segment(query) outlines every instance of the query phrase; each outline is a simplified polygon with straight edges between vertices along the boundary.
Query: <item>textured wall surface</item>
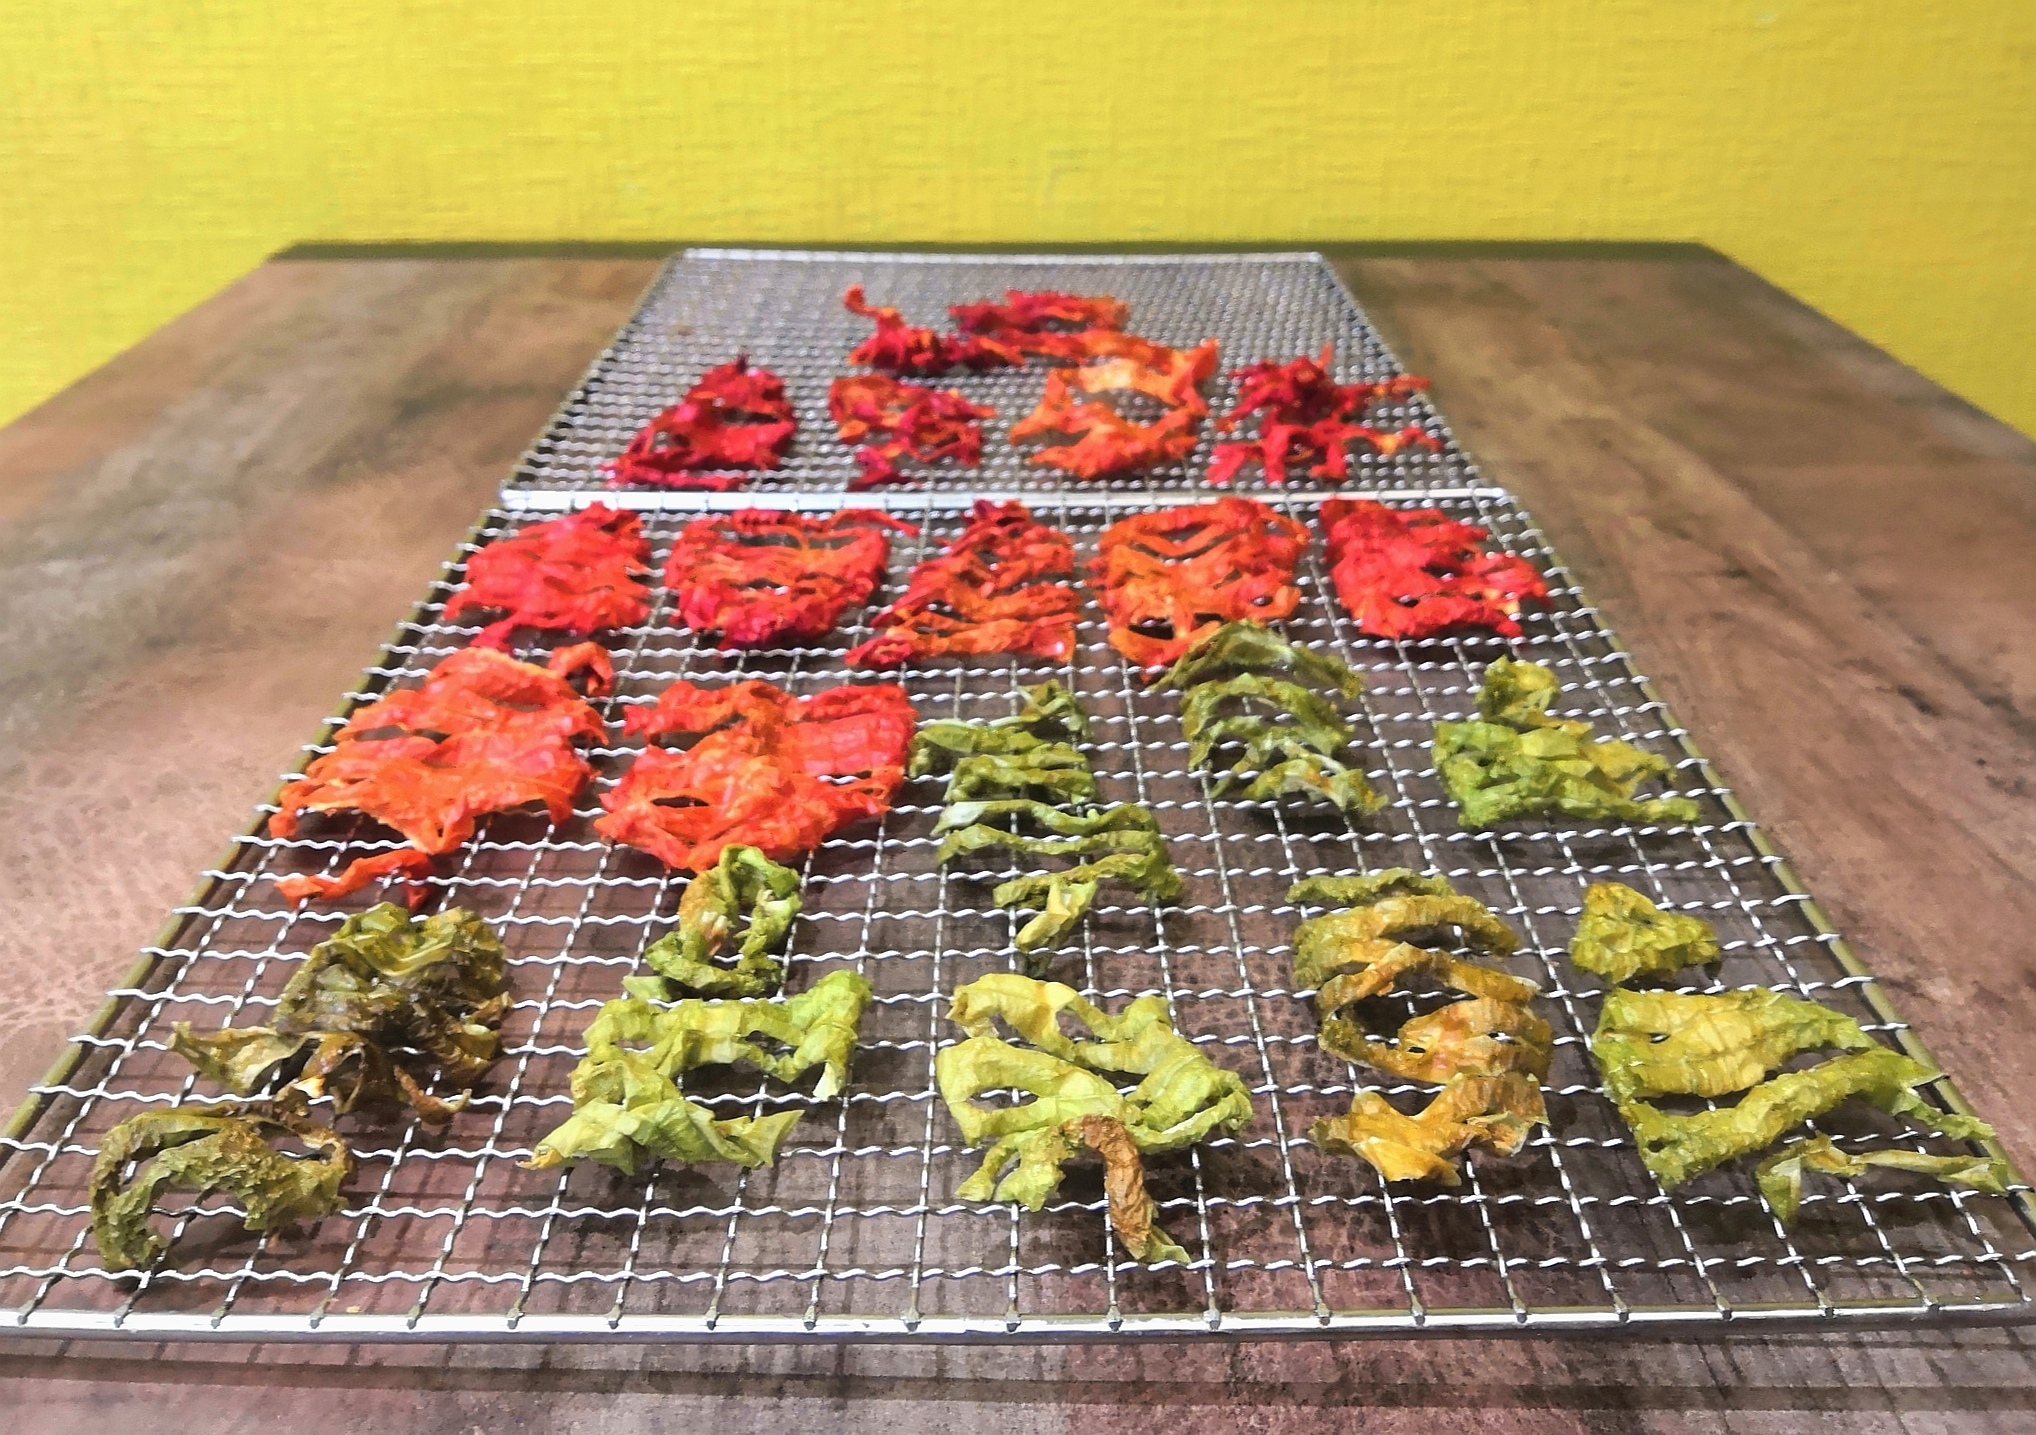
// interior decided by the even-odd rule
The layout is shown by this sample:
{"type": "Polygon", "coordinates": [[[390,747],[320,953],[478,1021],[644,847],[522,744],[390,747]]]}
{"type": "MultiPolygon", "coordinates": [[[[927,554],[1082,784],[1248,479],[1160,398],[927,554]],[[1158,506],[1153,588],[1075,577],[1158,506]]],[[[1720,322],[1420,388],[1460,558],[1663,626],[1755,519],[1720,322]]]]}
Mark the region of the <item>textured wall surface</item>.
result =
{"type": "Polygon", "coordinates": [[[1287,241],[1404,238],[1696,239],[1715,245],[2026,432],[2036,429],[2036,6],[2027,0],[1343,0],[1243,7],[1184,0],[944,4],[638,0],[306,3],[302,0],[41,0],[0,11],[0,416],[17,413],[281,247],[303,240],[694,238],[816,242],[1287,241]]]}

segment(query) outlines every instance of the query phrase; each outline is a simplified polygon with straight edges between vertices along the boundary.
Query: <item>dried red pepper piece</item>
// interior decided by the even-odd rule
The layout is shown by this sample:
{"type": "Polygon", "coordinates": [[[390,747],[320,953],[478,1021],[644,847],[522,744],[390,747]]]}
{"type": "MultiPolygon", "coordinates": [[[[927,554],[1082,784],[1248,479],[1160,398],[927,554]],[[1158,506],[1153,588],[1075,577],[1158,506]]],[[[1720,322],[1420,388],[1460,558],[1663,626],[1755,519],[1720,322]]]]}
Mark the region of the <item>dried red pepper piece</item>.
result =
{"type": "Polygon", "coordinates": [[[835,687],[796,699],[760,679],[707,688],[682,680],[667,688],[654,706],[631,708],[624,729],[651,739],[703,734],[687,748],[648,746],[602,803],[608,810],[595,827],[611,839],[649,852],[676,870],[703,871],[713,867],[728,844],[754,845],[774,861],[790,861],[853,821],[885,814],[903,778],[903,765],[916,718],[902,687],[889,683],[835,687]]]}
{"type": "Polygon", "coordinates": [[[1292,614],[1301,596],[1292,578],[1308,537],[1300,524],[1257,502],[1228,495],[1215,502],[1132,516],[1110,526],[1100,539],[1096,564],[1112,646],[1143,668],[1171,664],[1203,633],[1232,620],[1274,621],[1292,614]]]}
{"type": "MultiPolygon", "coordinates": [[[[300,778],[284,787],[269,826],[277,837],[294,837],[305,812],[355,811],[395,829],[421,854],[442,855],[472,838],[477,817],[542,802],[554,822],[564,822],[591,769],[572,743],[604,736],[603,721],[570,686],[569,676],[592,667],[598,681],[608,655],[594,643],[560,650],[545,669],[515,660],[493,649],[467,648],[440,662],[420,687],[395,690],[356,712],[337,735],[335,749],[315,759],[300,778]]],[[[317,878],[284,891],[294,899],[327,892],[337,895],[403,868],[421,876],[422,867],[393,853],[358,860],[336,878],[317,878]]]]}
{"type": "Polygon", "coordinates": [[[277,878],[275,884],[278,893],[288,901],[300,903],[313,898],[329,901],[351,894],[379,880],[395,879],[402,882],[405,905],[415,913],[429,890],[422,883],[433,873],[433,857],[412,847],[400,847],[375,857],[356,859],[337,875],[293,874],[277,878]]]}
{"type": "Polygon", "coordinates": [[[668,557],[664,576],[676,599],[678,622],[697,631],[718,633],[723,649],[766,647],[782,641],[818,639],[830,632],[848,607],[865,601],[883,574],[888,555],[888,532],[917,533],[915,527],[873,509],[845,509],[821,519],[784,511],[750,508],[690,521],[681,532],[668,557]]]}
{"type": "Polygon", "coordinates": [[[851,650],[845,658],[850,667],[891,668],[909,661],[945,654],[1014,653],[1062,660],[1072,652],[1080,600],[1073,586],[1046,580],[1074,575],[1073,547],[1065,534],[1036,522],[1023,503],[977,500],[965,531],[939,554],[915,566],[902,596],[871,619],[879,635],[851,650]]]}
{"type": "Polygon", "coordinates": [[[1364,423],[1364,415],[1376,402],[1406,396],[1426,388],[1427,380],[1403,375],[1376,382],[1340,385],[1328,373],[1334,350],[1326,345],[1316,359],[1301,357],[1284,363],[1261,361],[1232,372],[1240,390],[1234,408],[1216,421],[1219,431],[1230,432],[1249,413],[1262,415],[1258,436],[1254,440],[1217,443],[1208,476],[1212,485],[1226,485],[1244,465],[1255,458],[1262,464],[1268,484],[1284,484],[1290,464],[1309,463],[1309,476],[1339,482],[1350,476],[1346,445],[1359,442],[1386,456],[1413,445],[1439,450],[1441,443],[1416,424],[1389,433],[1364,423]]]}
{"type": "Polygon", "coordinates": [[[1341,602],[1362,633],[1385,638],[1429,638],[1467,628],[1487,628],[1507,638],[1521,633],[1517,618],[1523,600],[1547,600],[1546,582],[1526,559],[1485,550],[1486,529],[1451,519],[1439,509],[1394,510],[1371,500],[1329,499],[1322,506],[1320,519],[1326,538],[1333,584],[1341,602]]]}
{"type": "Polygon", "coordinates": [[[508,651],[512,632],[521,627],[585,637],[600,629],[627,627],[643,622],[650,610],[648,590],[639,579],[650,552],[638,515],[596,502],[585,509],[533,525],[512,537],[489,544],[468,560],[466,572],[467,587],[446,604],[445,619],[455,622],[470,612],[504,612],[505,616],[485,626],[471,645],[508,651]]]}
{"type": "Polygon", "coordinates": [[[936,377],[960,366],[975,371],[1023,365],[1024,354],[996,339],[980,335],[940,334],[930,329],[910,326],[895,307],[868,305],[862,285],[852,286],[844,293],[843,304],[851,312],[873,320],[877,330],[849,354],[848,362],[898,374],[936,377]]]}
{"type": "Polygon", "coordinates": [[[659,413],[634,437],[624,453],[607,465],[611,487],[641,484],[670,489],[725,491],[743,486],[749,475],[726,470],[769,470],[779,467],[796,429],[796,419],[779,376],[766,369],[750,367],[745,355],[708,371],[677,404],[659,413]]]}
{"type": "Polygon", "coordinates": [[[1069,350],[1070,331],[1121,330],[1129,315],[1129,307],[1111,296],[1079,296],[1060,292],[1007,290],[1004,303],[986,302],[952,306],[948,312],[961,330],[984,334],[1024,353],[1072,359],[1080,355],[1069,350]]]}
{"type": "Polygon", "coordinates": [[[1066,335],[1068,356],[1100,359],[1094,363],[1049,374],[1038,406],[1010,429],[1014,442],[1052,432],[1075,435],[1075,443],[1045,448],[1034,454],[1030,461],[1091,479],[1182,460],[1193,452],[1199,420],[1208,408],[1197,386],[1215,371],[1218,347],[1210,340],[1192,350],[1180,350],[1105,329],[1066,335]],[[1077,397],[1127,390],[1147,395],[1168,406],[1161,418],[1149,423],[1136,423],[1110,406],[1077,397]]]}
{"type": "Polygon", "coordinates": [[[994,408],[975,404],[955,390],[932,390],[878,374],[836,378],[830,386],[829,408],[843,442],[858,443],[871,435],[888,436],[884,441],[859,447],[854,455],[863,471],[849,489],[860,490],[905,478],[897,463],[906,457],[929,463],[948,457],[969,468],[980,463],[983,439],[980,420],[995,416],[994,408]]]}

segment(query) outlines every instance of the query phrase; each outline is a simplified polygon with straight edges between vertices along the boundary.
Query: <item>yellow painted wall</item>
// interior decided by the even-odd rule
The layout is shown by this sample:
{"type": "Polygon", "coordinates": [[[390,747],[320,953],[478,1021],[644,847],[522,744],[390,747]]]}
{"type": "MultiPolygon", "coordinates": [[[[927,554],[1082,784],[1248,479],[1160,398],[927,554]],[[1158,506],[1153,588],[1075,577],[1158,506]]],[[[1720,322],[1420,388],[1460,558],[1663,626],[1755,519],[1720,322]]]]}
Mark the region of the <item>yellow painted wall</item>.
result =
{"type": "Polygon", "coordinates": [[[1522,238],[1698,239],[1724,250],[2028,433],[2036,418],[2036,0],[1339,0],[1230,6],[1184,0],[767,3],[763,0],[512,0],[451,4],[420,0],[20,0],[0,8],[0,420],[20,411],[285,245],[301,240],[699,238],[818,242],[1522,238]]]}

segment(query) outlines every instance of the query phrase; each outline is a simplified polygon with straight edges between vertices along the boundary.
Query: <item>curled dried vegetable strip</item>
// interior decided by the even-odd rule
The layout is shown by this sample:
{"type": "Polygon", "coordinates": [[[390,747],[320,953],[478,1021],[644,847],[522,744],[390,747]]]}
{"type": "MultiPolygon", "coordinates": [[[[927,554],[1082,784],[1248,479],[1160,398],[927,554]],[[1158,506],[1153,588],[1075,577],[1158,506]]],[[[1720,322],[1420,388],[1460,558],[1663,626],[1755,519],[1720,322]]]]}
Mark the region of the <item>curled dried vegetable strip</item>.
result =
{"type": "Polygon", "coordinates": [[[1645,822],[1695,822],[1699,814],[1694,800],[1678,796],[1642,800],[1633,795],[1644,781],[1674,775],[1667,760],[1620,740],[1593,738],[1590,723],[1551,717],[1546,710],[1556,691],[1555,678],[1546,668],[1501,657],[1488,667],[1479,699],[1480,720],[1436,723],[1433,754],[1443,785],[1459,809],[1459,826],[1478,831],[1521,816],[1548,816],[1645,822]]]}
{"type": "Polygon", "coordinates": [[[957,391],[928,389],[879,374],[835,378],[829,389],[829,409],[842,442],[859,444],[854,456],[862,471],[848,488],[861,490],[903,480],[907,475],[897,466],[906,458],[929,464],[948,458],[967,468],[980,463],[983,439],[980,421],[995,416],[994,408],[975,404],[957,391]]]}
{"type": "Polygon", "coordinates": [[[1583,911],[1570,946],[1570,958],[1575,965],[1619,985],[1638,976],[1663,976],[1689,966],[1717,961],[1721,948],[1709,924],[1691,915],[1663,911],[1641,894],[1618,882],[1595,883],[1586,889],[1583,911]]]}
{"type": "Polygon", "coordinates": [[[888,668],[935,656],[1011,653],[1063,661],[1073,653],[1080,599],[1072,585],[1054,580],[1074,575],[1073,550],[1067,535],[1037,522],[1022,503],[976,500],[964,532],[936,556],[914,566],[903,594],[870,621],[878,635],[850,650],[845,660],[850,667],[888,668]]]}
{"type": "Polygon", "coordinates": [[[695,876],[680,899],[676,928],[648,946],[642,956],[654,975],[624,978],[625,992],[648,1000],[675,1001],[682,997],[743,998],[774,995],[782,985],[786,967],[777,957],[801,908],[799,873],[772,861],[755,847],[732,844],[724,848],[716,864],[695,876]],[[735,935],[737,920],[745,921],[733,968],[716,962],[735,935]]]}
{"type": "Polygon", "coordinates": [[[780,466],[796,430],[796,418],[778,374],[750,366],[742,356],[706,372],[675,405],[655,415],[608,466],[610,487],[642,485],[671,489],[723,491],[741,487],[749,476],[744,470],[771,470],[780,466]]]}
{"type": "Polygon", "coordinates": [[[743,509],[688,522],[675,542],[666,563],[665,578],[673,593],[678,621],[693,630],[718,634],[722,649],[757,648],[822,638],[834,629],[845,610],[866,600],[884,574],[891,532],[915,534],[912,526],[872,509],[845,509],[823,518],[779,510],[743,509]]]}
{"type": "Polygon", "coordinates": [[[594,825],[604,836],[650,853],[674,869],[700,872],[715,867],[729,844],[754,847],[775,862],[789,861],[856,820],[883,816],[904,776],[903,765],[915,718],[904,689],[889,683],[835,687],[796,698],[760,679],[707,688],[681,679],[667,688],[654,706],[630,708],[624,730],[652,741],[601,803],[608,810],[594,825]],[[684,747],[658,746],[658,742],[696,738],[684,747]]]}
{"type": "Polygon", "coordinates": [[[1359,675],[1337,660],[1295,647],[1255,622],[1241,621],[1223,625],[1199,638],[1154,686],[1182,689],[1182,729],[1189,742],[1189,767],[1218,772],[1213,794],[1263,801],[1290,794],[1327,800],[1345,813],[1364,814],[1377,810],[1383,803],[1361,772],[1338,760],[1351,739],[1351,729],[1328,699],[1297,682],[1264,671],[1306,673],[1322,677],[1338,692],[1350,696],[1361,690],[1359,675]],[[1218,751],[1238,752],[1227,768],[1219,767],[1218,751]]]}
{"type": "Polygon", "coordinates": [[[190,1061],[201,1075],[242,1096],[271,1090],[308,1099],[329,1096],[342,1115],[360,1105],[411,1105],[426,1121],[443,1122],[463,1105],[468,1092],[500,1055],[499,1029],[509,998],[503,943],[486,922],[465,908],[447,909],[419,921],[392,903],[348,917],[335,934],[314,947],[283,989],[272,1023],[197,1034],[184,1022],[174,1023],[170,1049],[190,1061]],[[435,1075],[462,1092],[453,1102],[432,1096],[424,1086],[435,1075]]]}
{"type": "Polygon", "coordinates": [[[945,334],[909,325],[898,308],[869,305],[862,285],[854,285],[845,292],[842,304],[852,313],[871,319],[876,331],[849,354],[848,362],[890,373],[917,376],[938,376],[958,367],[977,371],[1023,365],[1024,354],[994,338],[979,334],[945,334]]]}
{"type": "MultiPolygon", "coordinates": [[[[563,822],[592,770],[573,745],[577,739],[600,739],[606,730],[600,718],[572,688],[567,678],[592,664],[598,684],[607,656],[595,644],[559,650],[545,669],[517,661],[491,649],[469,648],[444,659],[419,687],[397,689],[356,711],[336,736],[334,750],[313,759],[302,776],[284,787],[268,829],[279,838],[296,836],[303,813],[355,811],[395,829],[421,854],[445,854],[472,838],[477,817],[541,802],[554,822],[563,822]],[[582,650],[588,647],[600,652],[598,663],[582,650]]],[[[359,860],[334,880],[297,875],[278,879],[278,890],[292,900],[364,886],[361,869],[380,874],[403,868],[392,853],[359,860]]],[[[424,868],[413,862],[405,873],[415,880],[424,868]]]]}
{"type": "Polygon", "coordinates": [[[1247,619],[1270,623],[1292,615],[1301,599],[1293,576],[1308,539],[1300,524],[1252,500],[1226,496],[1212,503],[1131,516],[1111,525],[1100,539],[1095,567],[1112,645],[1135,665],[1150,668],[1174,663],[1201,637],[1224,623],[1247,619]]]}
{"type": "Polygon", "coordinates": [[[1093,479],[1185,459],[1194,450],[1199,425],[1208,408],[1198,386],[1216,370],[1217,348],[1211,340],[1191,350],[1179,350],[1106,329],[1067,336],[1092,363],[1049,373],[1039,405],[1009,430],[1012,442],[1053,434],[1071,435],[1075,442],[1046,447],[1031,456],[1031,463],[1055,467],[1080,478],[1093,479]],[[1138,393],[1157,400],[1165,408],[1159,419],[1141,424],[1093,397],[1114,392],[1138,393]]]}
{"type": "Polygon", "coordinates": [[[1291,464],[1308,463],[1310,477],[1339,482],[1349,477],[1347,445],[1359,442],[1386,456],[1412,445],[1440,450],[1440,442],[1414,423],[1388,433],[1363,421],[1373,403],[1406,397],[1427,387],[1426,380],[1403,375],[1376,382],[1340,385],[1329,374],[1334,349],[1326,345],[1317,358],[1300,357],[1287,362],[1261,361],[1232,372],[1239,390],[1234,408],[1216,422],[1219,431],[1230,432],[1249,414],[1260,414],[1259,432],[1254,440],[1217,443],[1208,480],[1218,486],[1229,483],[1247,462],[1259,460],[1268,484],[1284,484],[1291,464]]]}
{"type": "Polygon", "coordinates": [[[643,582],[649,551],[638,515],[596,503],[582,510],[542,522],[480,548],[466,563],[466,586],[445,605],[444,619],[455,623],[470,613],[502,612],[505,616],[485,625],[472,645],[508,650],[512,633],[521,628],[586,638],[598,630],[629,627],[643,622],[649,612],[649,593],[643,582]]]}
{"type": "Polygon", "coordinates": [[[769,1166],[805,1107],[717,1120],[710,1106],[680,1092],[673,1078],[707,1065],[745,1065],[787,1084],[818,1068],[812,1100],[828,1101],[845,1089],[862,1015],[872,995],[868,981],[856,972],[834,971],[797,996],[781,1000],[686,1001],[667,1007],[631,996],[604,1004],[586,1033],[587,1053],[571,1074],[573,1114],[538,1142],[526,1167],[540,1170],[589,1159],[632,1175],[645,1160],[702,1163],[724,1161],[747,1167],[769,1166]]]}
{"type": "Polygon", "coordinates": [[[1419,1115],[1406,1116],[1375,1091],[1357,1092],[1349,1114],[1316,1120],[1310,1128],[1310,1140],[1335,1154],[1354,1156],[1369,1163],[1384,1181],[1425,1180],[1453,1188],[1462,1182],[1457,1158],[1475,1145],[1509,1157],[1523,1148],[1535,1126],[1547,1124],[1539,1080],[1514,1071],[1485,1076],[1453,1075],[1419,1115]]]}
{"type": "Polygon", "coordinates": [[[248,1231],[259,1232],[312,1223],[340,1208],[342,1187],[354,1169],[354,1157],[340,1136],[288,1104],[230,1103],[144,1112],[120,1123],[104,1135],[89,1180],[92,1234],[105,1268],[114,1271],[150,1268],[166,1253],[168,1242],[148,1221],[156,1198],[171,1190],[201,1195],[218,1189],[228,1192],[242,1205],[241,1222],[248,1231]],[[305,1146],[308,1156],[292,1156],[287,1146],[305,1146]],[[126,1169],[137,1162],[140,1166],[129,1180],[126,1169]]]}
{"type": "Polygon", "coordinates": [[[1007,291],[1004,302],[983,302],[950,306],[949,314],[959,329],[987,336],[1019,352],[1069,360],[1083,356],[1088,330],[1121,330],[1129,315],[1128,306],[1110,296],[1080,296],[1054,291],[1007,291]]]}
{"type": "Polygon", "coordinates": [[[1546,582],[1527,559],[1486,550],[1487,529],[1450,519],[1441,509],[1393,509],[1371,500],[1330,499],[1322,505],[1320,520],[1326,542],[1332,583],[1341,604],[1362,633],[1388,639],[1425,639],[1468,630],[1486,629],[1504,636],[1519,636],[1518,616],[1523,602],[1547,600],[1546,582]]]}
{"type": "Polygon", "coordinates": [[[1173,1029],[1163,997],[1140,997],[1112,1017],[1065,985],[996,973],[957,989],[950,1015],[969,1036],[935,1058],[936,1086],[968,1145],[989,1147],[982,1165],[955,1193],[963,1200],[1011,1201],[1037,1212],[1061,1185],[1065,1166],[1086,1145],[1104,1157],[1111,1223],[1136,1260],[1188,1260],[1187,1254],[1154,1224],[1155,1211],[1143,1188],[1143,1159],[1241,1130],[1254,1115],[1248,1091],[1237,1074],[1217,1065],[1173,1029]],[[978,1105],[975,1097],[1011,1089],[1033,1098],[1020,1104],[978,1105]],[[1072,1039],[1059,1026],[1063,1013],[1078,1022],[1091,1040],[1072,1039]],[[1119,1092],[1114,1072],[1141,1078],[1129,1095],[1119,1092]],[[1000,1023],[1029,1044],[1018,1045],[999,1036],[1000,1023]]]}
{"type": "Polygon", "coordinates": [[[1936,1156],[1912,1150],[1896,1148],[1847,1153],[1837,1148],[1828,1136],[1820,1135],[1794,1142],[1761,1161],[1756,1170],[1756,1186],[1783,1226],[1793,1226],[1801,1208],[1803,1176],[1811,1172],[1855,1181],[1877,1167],[1930,1176],[1946,1184],[1994,1195],[2006,1195],[2010,1170],[2003,1157],[1964,1154],[1936,1156]]]}

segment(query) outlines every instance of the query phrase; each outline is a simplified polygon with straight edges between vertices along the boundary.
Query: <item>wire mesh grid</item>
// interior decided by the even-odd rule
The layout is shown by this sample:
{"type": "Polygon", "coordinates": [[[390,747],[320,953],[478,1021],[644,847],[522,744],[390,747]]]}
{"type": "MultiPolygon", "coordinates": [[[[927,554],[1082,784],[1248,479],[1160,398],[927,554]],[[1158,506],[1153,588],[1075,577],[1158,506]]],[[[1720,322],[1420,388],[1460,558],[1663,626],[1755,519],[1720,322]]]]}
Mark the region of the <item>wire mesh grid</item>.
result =
{"type": "MultiPolygon", "coordinates": [[[[683,880],[589,827],[637,741],[607,745],[571,820],[493,816],[435,885],[434,903],[475,908],[504,934],[514,984],[503,1058],[449,1126],[345,1117],[360,1162],[344,1208],[309,1232],[251,1237],[219,1199],[175,1209],[173,1259],[146,1277],[108,1275],[89,1244],[85,1182],[101,1135],[125,1116],[205,1094],[165,1043],[175,1020],[203,1029],[261,1021],[294,968],[346,909],[288,907],[270,881],[391,845],[385,831],[331,819],[284,841],[257,825],[218,867],[61,1081],[37,1089],[39,1117],[0,1143],[0,1331],[282,1339],[1048,1339],[1277,1336],[1927,1319],[2030,1319],[2028,1189],[2004,1200],[1900,1178],[1816,1183],[1793,1230],[1781,1229],[1738,1168],[1662,1193],[1597,1085],[1584,1047],[1603,989],[1563,957],[1586,883],[1612,877],[1715,924],[1726,955],[1709,990],[1763,985],[1832,1004],[1897,1044],[1910,1038],[1606,631],[1522,512],[1498,491],[1466,489],[1438,501],[1548,571],[1553,602],[1525,619],[1523,636],[1399,644],[1360,637],[1338,611],[1312,548],[1289,634],[1344,656],[1367,681],[1351,715],[1382,812],[1352,825],[1326,809],[1223,800],[1188,770],[1174,695],[1149,691],[1109,646],[1092,602],[1069,664],[938,662],[900,673],[922,719],[1011,712],[1020,685],[1060,677],[1091,712],[1100,800],[1145,802],[1159,817],[1187,891],[1164,910],[1109,892],[1052,973],[1111,1009],[1148,992],[1164,996],[1180,1030],[1247,1081],[1258,1115],[1242,1133],[1148,1163],[1161,1220],[1192,1256],[1187,1266],[1138,1267],[1109,1234],[1098,1170],[1078,1166],[1042,1213],[955,1198],[975,1163],[933,1087],[933,1056],[962,1035],[944,1016],[957,985],[1013,966],[1013,918],[988,898],[1007,871],[935,867],[939,779],[910,782],[887,817],[826,841],[808,860],[787,990],[852,967],[874,985],[847,1093],[830,1103],[720,1068],[687,1075],[687,1092],[724,1115],[807,1106],[775,1167],[663,1166],[630,1177],[599,1167],[533,1172],[517,1164],[570,1109],[566,1083],[588,1022],[671,919],[683,880]],[[1543,984],[1538,1006],[1557,1031],[1545,1129],[1515,1158],[1468,1157],[1461,1188],[1381,1184],[1366,1166],[1310,1145],[1307,1126],[1371,1088],[1414,1110],[1432,1088],[1387,1081],[1324,1052],[1290,966],[1296,876],[1389,867],[1441,870],[1523,933],[1512,969],[1543,984]],[[1432,722],[1470,715],[1483,665],[1503,652],[1551,665],[1563,683],[1562,711],[1669,756],[1703,817],[1688,828],[1525,823],[1491,835],[1458,831],[1429,759],[1432,722]]],[[[822,645],[721,654],[669,624],[663,590],[649,622],[614,635],[619,681],[607,718],[678,679],[766,678],[796,692],[882,676],[846,671],[842,654],[868,633],[867,610],[822,645]]],[[[531,520],[501,510],[489,516],[348,701],[415,679],[474,635],[441,617],[466,552],[531,520]]],[[[1034,507],[1090,553],[1103,525],[1147,503],[1071,494],[1034,507]]],[[[964,521],[955,504],[921,498],[920,536],[893,544],[889,590],[964,521]]],[[[1817,1125],[1844,1145],[1887,1139],[1892,1127],[1846,1109],[1817,1125]]],[[[660,561],[684,518],[654,514],[647,524],[660,561]]],[[[1411,995],[1390,1024],[1438,999],[1411,995]]]]}
{"type": "MultiPolygon", "coordinates": [[[[520,465],[510,487],[543,492],[596,490],[607,483],[602,469],[652,416],[670,404],[707,369],[741,354],[782,376],[799,423],[785,466],[750,478],[745,491],[760,495],[841,490],[859,474],[851,446],[837,441],[826,403],[829,383],[851,369],[846,356],[873,328],[841,306],[844,289],[861,282],[871,303],[898,306],[911,323],[946,330],[950,304],[1002,297],[1006,289],[1052,289],[1111,294],[1131,305],[1130,331],[1182,348],[1216,338],[1225,370],[1261,358],[1289,359],[1333,344],[1338,382],[1375,381],[1403,372],[1327,262],[1310,253],[1116,258],[691,251],[671,261],[520,465]]],[[[989,488],[1056,492],[1065,476],[1028,462],[1029,449],[1004,442],[1007,429],[1038,403],[1048,366],[1036,359],[1024,369],[952,374],[926,382],[956,389],[998,413],[984,423],[985,453],[980,469],[914,465],[913,487],[947,493],[989,488]]],[[[1443,447],[1353,455],[1353,483],[1372,488],[1414,488],[1471,482],[1475,472],[1430,404],[1420,396],[1375,406],[1371,422],[1386,430],[1417,423],[1443,447]]],[[[1155,492],[1201,482],[1212,453],[1212,425],[1204,424],[1197,448],[1183,462],[1097,482],[1100,492],[1155,492]]],[[[684,508],[691,495],[633,488],[614,502],[684,508]]],[[[1226,373],[1205,387],[1215,413],[1228,411],[1236,388],[1226,373]]],[[[1157,402],[1133,394],[1112,400],[1141,421],[1158,416],[1157,402]]],[[[1236,482],[1241,492],[1265,487],[1254,464],[1236,482]]]]}

